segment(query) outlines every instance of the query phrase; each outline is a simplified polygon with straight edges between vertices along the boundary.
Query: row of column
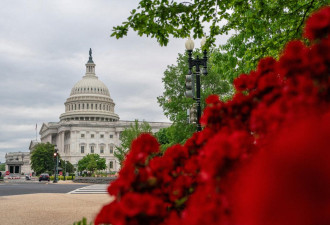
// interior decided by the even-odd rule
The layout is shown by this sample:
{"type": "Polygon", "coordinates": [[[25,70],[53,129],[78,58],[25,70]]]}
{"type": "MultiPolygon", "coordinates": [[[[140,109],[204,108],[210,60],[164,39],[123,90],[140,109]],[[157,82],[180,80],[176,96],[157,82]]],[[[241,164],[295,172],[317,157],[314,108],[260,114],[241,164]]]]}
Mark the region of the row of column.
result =
{"type": "Polygon", "coordinates": [[[66,111],[86,110],[92,110],[109,111],[113,111],[113,107],[109,104],[86,103],[80,103],[78,104],[67,104],[66,107],[66,111]]]}

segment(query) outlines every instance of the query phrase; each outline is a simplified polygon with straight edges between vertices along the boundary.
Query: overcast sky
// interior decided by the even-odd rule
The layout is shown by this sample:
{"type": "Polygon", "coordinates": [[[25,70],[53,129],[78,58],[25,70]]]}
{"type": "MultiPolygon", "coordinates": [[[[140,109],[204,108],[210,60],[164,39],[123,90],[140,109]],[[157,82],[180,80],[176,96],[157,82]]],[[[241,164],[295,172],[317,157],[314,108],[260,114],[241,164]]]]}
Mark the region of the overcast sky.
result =
{"type": "MultiPolygon", "coordinates": [[[[179,39],[171,40],[167,47],[162,47],[153,39],[139,36],[131,30],[127,37],[118,40],[110,36],[113,26],[119,25],[129,16],[129,12],[138,5],[138,0],[2,0],[0,10],[0,64],[1,68],[0,101],[0,162],[4,162],[6,152],[21,151],[28,151],[30,141],[36,138],[35,127],[38,123],[38,134],[43,122],[58,122],[60,114],[64,112],[64,103],[69,96],[72,86],[81,79],[85,72],[85,64],[88,60],[88,52],[91,47],[93,51],[93,59],[96,66],[96,74],[102,82],[106,84],[115,103],[115,112],[119,115],[121,120],[168,121],[155,99],[163,93],[162,75],[168,65],[175,64],[178,53],[183,53],[185,40],[179,39]]],[[[199,45],[200,40],[196,40],[195,46],[199,45]]]]}

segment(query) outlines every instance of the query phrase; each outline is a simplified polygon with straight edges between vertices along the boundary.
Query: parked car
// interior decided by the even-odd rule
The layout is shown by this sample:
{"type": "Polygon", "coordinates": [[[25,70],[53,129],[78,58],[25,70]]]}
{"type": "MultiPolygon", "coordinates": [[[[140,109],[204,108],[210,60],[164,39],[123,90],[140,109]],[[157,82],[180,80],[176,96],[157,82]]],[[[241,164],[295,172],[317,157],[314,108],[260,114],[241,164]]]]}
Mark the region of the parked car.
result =
{"type": "Polygon", "coordinates": [[[50,181],[50,177],[48,173],[44,173],[40,175],[39,178],[39,182],[43,180],[50,181]]]}

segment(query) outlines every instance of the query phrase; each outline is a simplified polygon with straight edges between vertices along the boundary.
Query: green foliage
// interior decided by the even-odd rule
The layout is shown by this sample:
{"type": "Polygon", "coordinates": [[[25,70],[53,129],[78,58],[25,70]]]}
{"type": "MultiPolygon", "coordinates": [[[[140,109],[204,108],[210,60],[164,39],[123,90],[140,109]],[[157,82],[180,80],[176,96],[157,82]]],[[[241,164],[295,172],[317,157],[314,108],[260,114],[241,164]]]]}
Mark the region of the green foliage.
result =
{"type": "Polygon", "coordinates": [[[75,169],[73,165],[68,161],[67,161],[60,159],[60,165],[63,170],[63,172],[74,173],[75,171],[75,169]]]}
{"type": "Polygon", "coordinates": [[[120,146],[116,146],[116,151],[114,152],[114,156],[116,157],[122,167],[122,164],[125,159],[127,153],[131,146],[132,141],[137,138],[140,134],[145,133],[151,133],[152,129],[151,127],[146,121],[140,122],[137,119],[133,122],[135,123],[130,125],[130,127],[125,129],[121,134],[120,139],[121,143],[120,146]]]}
{"type": "Polygon", "coordinates": [[[36,173],[38,175],[42,173],[47,173],[52,174],[54,169],[55,163],[55,161],[53,157],[54,151],[54,145],[53,145],[49,143],[38,143],[35,147],[31,154],[31,162],[30,162],[32,170],[34,170],[36,173]]]}
{"type": "Polygon", "coordinates": [[[171,126],[167,128],[163,128],[154,134],[158,141],[161,145],[161,150],[164,151],[169,147],[175,144],[184,144],[187,139],[196,131],[196,126],[192,124],[178,122],[174,122],[171,126]]]}
{"type": "Polygon", "coordinates": [[[231,34],[231,38],[221,47],[222,53],[218,56],[222,64],[230,69],[224,71],[222,74],[232,80],[241,73],[246,73],[255,67],[259,59],[268,55],[276,57],[278,56],[285,43],[292,39],[300,38],[305,19],[315,10],[324,5],[330,4],[330,0],[255,0],[251,1],[235,0],[206,0],[178,1],[158,0],[154,1],[146,0],[140,0],[137,9],[133,9],[126,21],[119,26],[114,27],[111,35],[117,38],[121,38],[127,35],[128,30],[131,28],[141,36],[144,35],[153,37],[163,46],[168,44],[170,36],[177,38],[183,38],[191,36],[194,38],[201,38],[207,30],[208,38],[205,48],[212,46],[219,35],[231,34]]]}
{"type": "MultiPolygon", "coordinates": [[[[223,100],[230,99],[232,92],[231,82],[241,73],[246,73],[255,68],[260,58],[267,56],[278,57],[284,44],[290,40],[301,37],[302,28],[306,19],[312,11],[324,5],[330,4],[330,0],[256,0],[252,1],[232,0],[206,0],[178,1],[158,0],[154,1],[140,0],[137,8],[132,10],[131,14],[123,24],[113,28],[112,36],[119,38],[125,37],[130,28],[137,32],[140,36],[144,35],[156,38],[160,45],[166,46],[171,35],[176,38],[185,38],[191,36],[195,38],[201,38],[207,30],[207,42],[204,47],[209,50],[209,75],[201,78],[202,90],[201,103],[204,104],[205,97],[211,94],[219,94],[223,100]],[[232,35],[225,44],[213,49],[217,37],[228,34],[232,35]]],[[[186,125],[187,115],[187,109],[191,108],[193,100],[184,97],[185,87],[185,76],[187,72],[187,56],[179,55],[177,65],[168,66],[163,79],[165,90],[162,96],[158,97],[158,101],[167,117],[174,122],[172,126],[158,134],[163,143],[163,147],[175,143],[182,143],[194,130],[186,125]]]]}
{"type": "MultiPolygon", "coordinates": [[[[192,99],[185,97],[185,75],[188,74],[188,59],[187,55],[179,54],[176,65],[168,66],[164,74],[163,81],[165,90],[162,95],[157,98],[160,105],[163,109],[165,115],[173,122],[172,126],[156,133],[156,136],[162,145],[162,149],[177,143],[184,143],[188,137],[190,137],[196,130],[196,125],[188,124],[187,121],[188,117],[187,110],[190,109],[195,101],[192,99]]],[[[209,53],[208,68],[208,76],[201,76],[201,104],[202,110],[205,106],[205,99],[211,94],[217,94],[224,100],[225,100],[231,97],[233,93],[233,88],[232,86],[221,73],[227,69],[220,64],[219,65],[217,60],[220,54],[221,54],[218,49],[214,49],[209,53]]],[[[194,53],[198,55],[198,52],[194,53]]]]}
{"type": "MultiPolygon", "coordinates": [[[[65,180],[72,180],[72,176],[71,175],[69,176],[65,176],[65,180]]],[[[61,175],[57,176],[57,180],[64,180],[64,176],[59,176],[61,175]]],[[[50,176],[50,180],[54,180],[54,176],[50,176]]],[[[73,179],[75,179],[75,176],[73,176],[73,179]]]]}
{"type": "MultiPolygon", "coordinates": [[[[166,70],[162,79],[164,86],[165,90],[162,95],[157,98],[158,102],[163,109],[164,113],[171,121],[183,123],[187,121],[187,110],[190,109],[195,101],[192,99],[185,97],[185,77],[188,73],[188,59],[187,55],[179,54],[177,61],[177,65],[168,66],[166,70]]],[[[220,73],[221,65],[218,65],[215,59],[220,54],[218,50],[214,50],[209,53],[208,68],[208,75],[206,76],[201,75],[201,100],[202,108],[206,107],[205,106],[205,99],[211,94],[217,94],[224,98],[233,94],[233,89],[231,84],[224,79],[220,73]]]]}
{"type": "Polygon", "coordinates": [[[84,171],[86,170],[91,172],[92,173],[96,170],[102,170],[106,169],[106,162],[105,158],[101,158],[100,155],[96,154],[89,154],[85,156],[80,160],[78,162],[78,171],[84,171]]]}
{"type": "Polygon", "coordinates": [[[92,225],[92,222],[88,223],[87,224],[87,220],[84,216],[83,219],[79,221],[73,223],[73,225],[92,225]]]}
{"type": "Polygon", "coordinates": [[[3,163],[1,164],[0,165],[0,171],[5,171],[5,164],[3,163]]]}

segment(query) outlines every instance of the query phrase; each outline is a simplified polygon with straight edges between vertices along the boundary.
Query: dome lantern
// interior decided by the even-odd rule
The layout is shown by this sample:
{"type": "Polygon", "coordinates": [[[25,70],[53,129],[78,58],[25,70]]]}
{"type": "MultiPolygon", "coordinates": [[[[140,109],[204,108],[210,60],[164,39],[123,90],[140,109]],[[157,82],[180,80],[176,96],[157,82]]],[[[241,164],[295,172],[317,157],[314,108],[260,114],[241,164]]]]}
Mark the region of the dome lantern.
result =
{"type": "Polygon", "coordinates": [[[90,47],[89,54],[89,59],[87,63],[86,64],[86,76],[95,76],[95,65],[93,61],[92,54],[92,50],[90,47]]]}

